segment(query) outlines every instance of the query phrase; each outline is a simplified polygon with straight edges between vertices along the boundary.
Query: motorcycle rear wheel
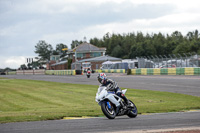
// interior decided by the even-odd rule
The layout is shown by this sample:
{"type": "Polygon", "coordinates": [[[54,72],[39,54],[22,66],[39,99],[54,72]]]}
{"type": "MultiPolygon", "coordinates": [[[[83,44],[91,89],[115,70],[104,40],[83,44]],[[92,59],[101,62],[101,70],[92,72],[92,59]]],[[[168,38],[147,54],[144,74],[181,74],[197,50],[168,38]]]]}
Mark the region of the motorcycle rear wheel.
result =
{"type": "Polygon", "coordinates": [[[135,118],[136,117],[138,112],[137,109],[136,105],[130,100],[128,101],[130,102],[132,107],[133,107],[127,115],[128,116],[131,118],[135,118]]]}
{"type": "Polygon", "coordinates": [[[106,101],[102,103],[101,106],[102,111],[107,118],[110,119],[115,119],[116,113],[114,108],[111,104],[111,106],[110,110],[107,104],[107,101],[106,101]]]}

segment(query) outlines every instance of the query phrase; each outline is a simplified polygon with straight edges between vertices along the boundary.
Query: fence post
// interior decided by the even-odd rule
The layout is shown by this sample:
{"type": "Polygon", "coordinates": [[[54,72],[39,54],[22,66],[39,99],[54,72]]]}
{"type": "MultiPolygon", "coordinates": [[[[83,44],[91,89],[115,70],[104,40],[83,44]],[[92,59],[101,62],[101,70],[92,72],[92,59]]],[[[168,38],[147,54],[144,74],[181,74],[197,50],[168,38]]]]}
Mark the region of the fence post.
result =
{"type": "Polygon", "coordinates": [[[198,65],[196,66],[200,67],[199,65],[199,61],[198,56],[197,54],[197,63],[198,65]]]}
{"type": "Polygon", "coordinates": [[[180,56],[181,60],[181,69],[182,67],[182,57],[179,53],[178,55],[180,56]]]}
{"type": "Polygon", "coordinates": [[[169,53],[169,56],[171,60],[171,68],[172,66],[172,57],[169,53]]]}
{"type": "MultiPolygon", "coordinates": [[[[190,61],[192,57],[192,55],[189,51],[190,57],[190,61]]],[[[194,67],[193,62],[192,63],[192,67],[194,67]]],[[[189,65],[190,67],[190,62],[189,65]]]]}
{"type": "Polygon", "coordinates": [[[161,57],[162,61],[162,63],[161,63],[163,67],[163,58],[160,54],[159,56],[161,57]]]}
{"type": "Polygon", "coordinates": [[[154,56],[156,57],[158,62],[157,61],[158,67],[159,69],[159,59],[157,55],[154,56]]]}
{"type": "Polygon", "coordinates": [[[154,69],[155,67],[155,60],[153,59],[156,59],[152,56],[150,56],[152,59],[154,63],[153,66],[154,69]]]}
{"type": "Polygon", "coordinates": [[[186,54],[184,52],[183,54],[185,55],[186,59],[186,68],[187,66],[187,58],[188,58],[186,54]]]}

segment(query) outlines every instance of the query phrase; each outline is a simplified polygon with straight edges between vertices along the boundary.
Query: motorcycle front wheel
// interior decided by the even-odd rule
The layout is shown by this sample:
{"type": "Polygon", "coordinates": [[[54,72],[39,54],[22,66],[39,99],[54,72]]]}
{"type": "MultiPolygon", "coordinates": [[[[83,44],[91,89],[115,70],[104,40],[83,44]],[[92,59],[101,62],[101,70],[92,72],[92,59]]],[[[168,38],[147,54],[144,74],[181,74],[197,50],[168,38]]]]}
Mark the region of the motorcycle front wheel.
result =
{"type": "Polygon", "coordinates": [[[115,119],[116,113],[115,114],[115,109],[112,104],[108,101],[106,101],[102,103],[101,106],[102,111],[107,118],[110,119],[115,119]]]}
{"type": "Polygon", "coordinates": [[[131,118],[135,118],[136,117],[138,112],[137,109],[136,105],[130,100],[128,101],[131,103],[131,107],[132,107],[127,115],[128,116],[131,118]]]}

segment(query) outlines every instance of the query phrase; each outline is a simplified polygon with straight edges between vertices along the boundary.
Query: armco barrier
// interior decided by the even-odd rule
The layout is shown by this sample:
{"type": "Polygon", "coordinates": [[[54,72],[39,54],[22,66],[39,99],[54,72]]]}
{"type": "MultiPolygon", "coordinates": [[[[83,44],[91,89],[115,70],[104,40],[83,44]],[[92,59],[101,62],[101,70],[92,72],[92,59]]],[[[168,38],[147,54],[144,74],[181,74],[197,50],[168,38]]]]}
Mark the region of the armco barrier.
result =
{"type": "Polygon", "coordinates": [[[107,73],[125,73],[125,69],[106,69],[100,70],[102,69],[96,69],[95,72],[98,73],[102,73],[100,72],[107,73]]]}
{"type": "Polygon", "coordinates": [[[45,73],[47,75],[76,75],[76,74],[75,70],[46,70],[45,73]]]}
{"type": "Polygon", "coordinates": [[[131,74],[134,75],[200,75],[200,67],[195,67],[197,68],[147,68],[135,69],[131,69],[131,74]]]}

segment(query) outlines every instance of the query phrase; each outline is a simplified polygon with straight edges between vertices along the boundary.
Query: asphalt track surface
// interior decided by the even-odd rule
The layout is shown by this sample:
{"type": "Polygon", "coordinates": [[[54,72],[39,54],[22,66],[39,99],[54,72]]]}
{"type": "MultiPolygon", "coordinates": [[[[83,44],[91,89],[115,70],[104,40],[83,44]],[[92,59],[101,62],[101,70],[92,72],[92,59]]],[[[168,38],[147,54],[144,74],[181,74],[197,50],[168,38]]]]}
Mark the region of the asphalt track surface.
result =
{"type": "Polygon", "coordinates": [[[145,131],[159,129],[159,130],[179,128],[194,127],[199,127],[200,125],[200,112],[182,112],[180,113],[162,113],[158,114],[142,115],[137,116],[139,117],[133,118],[129,118],[125,116],[123,117],[117,117],[116,119],[112,120],[108,120],[108,119],[104,117],[100,118],[78,119],[66,120],[52,120],[46,121],[26,122],[10,123],[4,124],[0,124],[0,132],[3,133],[86,133],[109,132],[115,132],[120,131],[123,133],[126,131],[138,132],[139,131],[145,131]]]}
{"type": "MultiPolygon", "coordinates": [[[[140,89],[149,90],[162,91],[169,92],[186,94],[200,97],[200,76],[192,76],[176,75],[172,76],[168,75],[155,75],[151,76],[131,75],[122,74],[114,73],[109,73],[108,72],[107,77],[112,79],[116,81],[117,82],[119,87],[128,88],[140,89]]],[[[66,76],[46,75],[5,75],[4,77],[12,78],[17,79],[24,79],[39,80],[50,81],[66,83],[80,84],[99,85],[98,81],[97,80],[97,74],[95,73],[91,75],[91,78],[87,78],[86,75],[66,76]]]]}
{"type": "MultiPolygon", "coordinates": [[[[146,131],[154,129],[161,129],[161,131],[165,129],[183,128],[190,127],[200,127],[200,111],[192,111],[190,112],[166,113],[153,114],[143,115],[139,115],[133,119],[128,118],[127,116],[119,117],[113,120],[109,120],[105,117],[99,118],[78,119],[68,120],[57,120],[29,122],[9,123],[4,124],[0,124],[0,133],[55,133],[72,133],[95,132],[111,132],[122,131],[120,132],[131,131],[135,132],[142,131],[146,131]]],[[[107,76],[117,81],[120,87],[127,88],[141,89],[150,90],[162,91],[186,94],[196,96],[200,96],[200,76],[134,76],[132,75],[128,76],[124,74],[107,74],[107,76]]],[[[96,80],[97,74],[92,74],[91,78],[86,78],[86,75],[66,76],[40,75],[10,75],[0,76],[3,77],[18,79],[24,79],[39,80],[59,82],[66,83],[85,84],[98,85],[97,78],[96,80]]]]}

